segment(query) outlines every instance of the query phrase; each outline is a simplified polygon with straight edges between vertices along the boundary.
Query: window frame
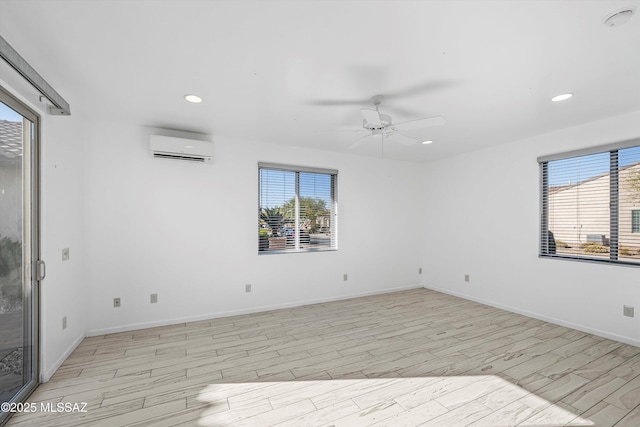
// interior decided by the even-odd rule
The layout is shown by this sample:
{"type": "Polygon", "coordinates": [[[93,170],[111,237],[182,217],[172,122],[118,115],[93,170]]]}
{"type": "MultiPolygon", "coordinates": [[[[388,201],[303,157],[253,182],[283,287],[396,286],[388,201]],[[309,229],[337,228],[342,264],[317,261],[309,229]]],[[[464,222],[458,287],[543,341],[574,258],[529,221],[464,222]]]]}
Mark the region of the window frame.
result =
{"type": "Polygon", "coordinates": [[[262,255],[296,253],[323,252],[338,251],[338,170],[331,169],[264,162],[258,162],[258,229],[261,230],[262,194],[261,170],[269,170],[295,173],[295,206],[294,221],[295,225],[294,230],[300,230],[300,208],[299,201],[301,197],[300,174],[308,173],[317,174],[328,175],[330,179],[330,205],[328,210],[330,215],[330,235],[329,246],[313,247],[300,247],[300,232],[294,232],[294,247],[290,248],[276,249],[263,249],[260,236],[258,242],[258,254],[262,255]]]}
{"type": "Polygon", "coordinates": [[[619,172],[623,168],[619,166],[618,152],[623,149],[640,147],[640,138],[636,138],[619,142],[545,156],[541,156],[537,159],[540,171],[540,210],[539,245],[538,252],[540,258],[547,258],[628,266],[640,267],[640,261],[619,260],[620,201],[619,172]],[[607,153],[609,153],[609,201],[610,217],[609,258],[601,258],[582,256],[578,254],[558,254],[555,250],[555,243],[551,243],[548,225],[549,217],[549,186],[548,163],[553,161],[569,159],[587,155],[607,153]]]}

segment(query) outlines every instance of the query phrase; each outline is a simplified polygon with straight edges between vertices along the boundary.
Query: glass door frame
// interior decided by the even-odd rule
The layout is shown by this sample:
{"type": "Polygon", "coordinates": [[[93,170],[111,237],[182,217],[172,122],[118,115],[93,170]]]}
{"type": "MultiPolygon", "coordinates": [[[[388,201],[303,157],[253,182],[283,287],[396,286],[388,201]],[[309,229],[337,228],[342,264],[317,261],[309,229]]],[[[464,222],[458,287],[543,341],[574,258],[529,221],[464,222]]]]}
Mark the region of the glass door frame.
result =
{"type": "MultiPolygon", "coordinates": [[[[23,225],[25,240],[23,244],[23,253],[28,249],[30,254],[30,261],[23,266],[23,303],[25,320],[23,324],[24,332],[23,362],[25,369],[30,364],[30,369],[28,374],[23,370],[24,379],[22,387],[14,395],[10,403],[23,402],[36,388],[40,382],[40,283],[43,278],[41,255],[40,240],[40,135],[41,120],[39,115],[0,85],[0,102],[16,111],[33,124],[29,142],[25,140],[23,133],[23,153],[29,153],[28,164],[23,160],[23,225]],[[29,373],[31,378],[25,378],[29,373]]],[[[5,425],[12,413],[0,413],[0,425],[5,425]]]]}

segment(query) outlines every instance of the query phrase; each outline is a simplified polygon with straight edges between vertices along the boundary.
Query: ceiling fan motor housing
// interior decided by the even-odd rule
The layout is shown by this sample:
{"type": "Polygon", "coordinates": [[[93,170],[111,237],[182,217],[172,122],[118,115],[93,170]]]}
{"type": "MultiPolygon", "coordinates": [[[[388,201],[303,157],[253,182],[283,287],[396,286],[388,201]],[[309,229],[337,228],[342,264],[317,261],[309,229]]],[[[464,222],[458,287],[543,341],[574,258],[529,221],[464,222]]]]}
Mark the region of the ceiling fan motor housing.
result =
{"type": "Polygon", "coordinates": [[[376,124],[368,123],[365,118],[365,120],[363,120],[363,128],[373,131],[374,130],[380,130],[385,129],[390,126],[391,126],[392,122],[392,118],[388,115],[380,113],[379,115],[380,117],[380,125],[376,124]]]}

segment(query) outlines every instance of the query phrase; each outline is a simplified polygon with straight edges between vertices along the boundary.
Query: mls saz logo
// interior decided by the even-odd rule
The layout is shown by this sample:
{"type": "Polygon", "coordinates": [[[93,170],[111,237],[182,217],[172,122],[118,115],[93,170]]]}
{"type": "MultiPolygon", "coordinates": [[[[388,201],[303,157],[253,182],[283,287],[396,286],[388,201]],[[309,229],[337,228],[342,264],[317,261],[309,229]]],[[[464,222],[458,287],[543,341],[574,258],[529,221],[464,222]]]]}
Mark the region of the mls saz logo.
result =
{"type": "Polygon", "coordinates": [[[56,403],[52,402],[41,402],[41,412],[53,412],[76,413],[84,413],[88,412],[86,408],[88,407],[86,402],[73,403],[69,402],[60,402],[56,403]]]}

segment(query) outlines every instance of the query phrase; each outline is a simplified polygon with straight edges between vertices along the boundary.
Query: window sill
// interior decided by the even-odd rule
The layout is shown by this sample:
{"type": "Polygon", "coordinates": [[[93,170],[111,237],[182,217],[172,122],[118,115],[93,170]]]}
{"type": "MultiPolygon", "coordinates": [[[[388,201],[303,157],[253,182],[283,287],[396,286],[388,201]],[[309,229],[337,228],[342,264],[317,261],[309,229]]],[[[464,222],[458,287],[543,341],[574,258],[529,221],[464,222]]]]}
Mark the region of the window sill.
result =
{"type": "Polygon", "coordinates": [[[308,249],[304,248],[306,249],[301,249],[297,250],[293,249],[273,250],[258,251],[258,255],[286,254],[308,253],[329,252],[335,252],[339,249],[335,248],[317,249],[308,249]]]}
{"type": "Polygon", "coordinates": [[[578,257],[567,255],[551,255],[539,254],[539,259],[550,259],[572,261],[582,262],[591,264],[612,265],[628,267],[640,267],[640,262],[635,262],[620,260],[601,259],[595,258],[590,258],[578,257]]]}

